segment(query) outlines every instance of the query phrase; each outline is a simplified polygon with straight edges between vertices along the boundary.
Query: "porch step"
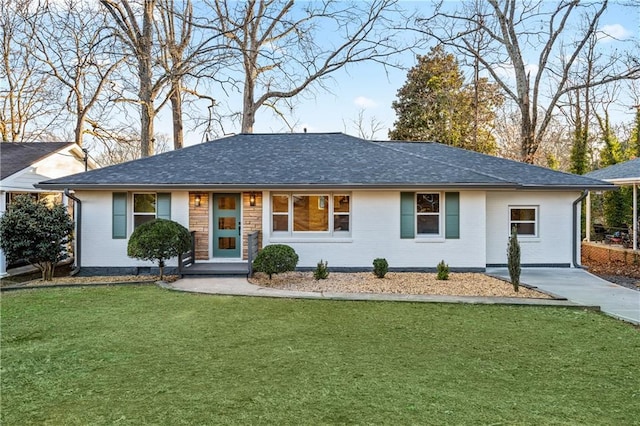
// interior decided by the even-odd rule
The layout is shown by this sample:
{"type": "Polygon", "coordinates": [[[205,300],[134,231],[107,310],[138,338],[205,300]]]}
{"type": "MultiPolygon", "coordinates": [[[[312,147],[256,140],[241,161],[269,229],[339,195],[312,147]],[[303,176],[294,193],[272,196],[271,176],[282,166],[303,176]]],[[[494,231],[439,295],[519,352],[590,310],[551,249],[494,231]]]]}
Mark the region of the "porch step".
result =
{"type": "Polygon", "coordinates": [[[248,262],[230,262],[228,263],[194,263],[187,266],[182,269],[181,276],[206,275],[248,275],[249,271],[248,262]]]}

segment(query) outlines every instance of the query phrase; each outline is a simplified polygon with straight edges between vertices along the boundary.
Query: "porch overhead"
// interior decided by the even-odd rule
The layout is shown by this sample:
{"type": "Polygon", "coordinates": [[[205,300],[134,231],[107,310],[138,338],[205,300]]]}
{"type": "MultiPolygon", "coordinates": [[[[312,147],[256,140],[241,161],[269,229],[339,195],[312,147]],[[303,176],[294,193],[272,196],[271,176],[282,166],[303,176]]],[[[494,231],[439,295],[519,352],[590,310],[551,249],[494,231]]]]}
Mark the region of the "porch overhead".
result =
{"type": "MultiPolygon", "coordinates": [[[[637,189],[640,184],[640,158],[636,158],[625,162],[620,163],[598,170],[596,170],[585,175],[589,177],[612,183],[618,186],[631,186],[633,189],[633,212],[632,229],[633,249],[638,251],[638,198],[637,189]]],[[[587,223],[590,224],[591,220],[590,198],[587,198],[587,223]]],[[[586,232],[588,242],[590,239],[590,233],[586,232]]]]}

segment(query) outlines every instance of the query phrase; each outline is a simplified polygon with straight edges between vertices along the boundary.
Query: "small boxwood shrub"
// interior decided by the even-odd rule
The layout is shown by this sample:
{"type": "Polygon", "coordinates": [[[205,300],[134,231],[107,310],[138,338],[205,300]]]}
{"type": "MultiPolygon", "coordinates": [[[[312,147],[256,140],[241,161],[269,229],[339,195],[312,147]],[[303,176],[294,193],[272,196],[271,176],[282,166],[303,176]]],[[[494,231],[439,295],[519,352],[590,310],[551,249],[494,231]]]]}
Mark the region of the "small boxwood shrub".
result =
{"type": "Polygon", "coordinates": [[[319,280],[328,278],[329,274],[328,266],[328,262],[321,259],[317,264],[317,266],[313,273],[313,275],[315,280],[319,280]]]}
{"type": "Polygon", "coordinates": [[[449,268],[448,264],[445,263],[442,259],[441,262],[437,264],[437,280],[448,280],[449,278],[449,268]]]}
{"type": "Polygon", "coordinates": [[[258,254],[253,262],[253,270],[257,272],[262,272],[268,274],[270,280],[273,274],[281,273],[290,271],[294,271],[298,262],[299,258],[294,249],[289,246],[281,244],[272,244],[264,247],[258,254]]]}
{"type": "Polygon", "coordinates": [[[376,258],[373,262],[373,272],[376,277],[380,278],[384,278],[386,274],[388,271],[388,263],[386,259],[382,258],[376,258]]]}

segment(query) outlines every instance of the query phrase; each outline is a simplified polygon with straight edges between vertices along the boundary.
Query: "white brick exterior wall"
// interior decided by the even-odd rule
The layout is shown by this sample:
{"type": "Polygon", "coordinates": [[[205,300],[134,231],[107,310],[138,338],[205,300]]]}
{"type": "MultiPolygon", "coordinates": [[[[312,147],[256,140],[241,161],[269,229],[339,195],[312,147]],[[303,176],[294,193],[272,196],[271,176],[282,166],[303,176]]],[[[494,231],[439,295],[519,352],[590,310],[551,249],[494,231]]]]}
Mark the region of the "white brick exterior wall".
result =
{"type": "Polygon", "coordinates": [[[520,237],[521,259],[521,264],[569,264],[572,260],[572,203],[580,196],[580,192],[559,192],[505,191],[487,193],[487,238],[486,242],[487,264],[506,264],[507,260],[506,250],[510,231],[509,226],[509,206],[538,206],[538,238],[520,237]]]}
{"type": "MultiPolygon", "coordinates": [[[[385,257],[392,268],[434,268],[442,259],[453,268],[483,268],[488,264],[506,264],[506,247],[509,234],[509,205],[539,206],[539,237],[521,241],[523,264],[569,264],[571,260],[572,203],[581,194],[577,192],[471,191],[460,191],[460,239],[400,238],[400,190],[351,190],[351,236],[342,238],[320,238],[276,237],[271,234],[270,192],[264,191],[263,225],[263,245],[281,243],[293,246],[300,258],[299,267],[315,267],[320,259],[328,261],[330,267],[370,268],[375,257],[385,257]]],[[[82,200],[83,219],[82,230],[82,267],[97,267],[153,266],[152,262],[142,262],[126,256],[127,239],[112,239],[112,200],[110,191],[77,191],[76,196],[82,200]]],[[[188,191],[176,191],[171,193],[172,219],[189,228],[188,191]]],[[[131,202],[129,198],[128,233],[132,231],[131,202]]],[[[167,261],[167,266],[177,266],[177,259],[167,261]]],[[[327,193],[332,191],[317,190],[313,193],[327,193]]]]}
{"type": "MultiPolygon", "coordinates": [[[[112,191],[76,191],[76,197],[82,201],[82,228],[81,232],[82,244],[82,267],[119,267],[142,266],[157,266],[150,262],[144,262],[127,256],[127,247],[128,239],[112,239],[112,191]]],[[[183,225],[188,229],[189,225],[188,212],[188,192],[184,191],[172,192],[171,203],[171,219],[183,225]]],[[[130,192],[127,204],[127,226],[128,236],[133,232],[132,215],[132,204],[130,192]]],[[[166,262],[166,266],[177,266],[177,257],[166,262]]]]}
{"type": "Polygon", "coordinates": [[[324,238],[319,241],[310,238],[304,239],[293,237],[284,238],[274,237],[270,232],[271,221],[270,209],[267,202],[271,197],[265,192],[265,208],[263,212],[263,223],[267,225],[264,234],[264,245],[280,243],[292,246],[300,256],[299,267],[315,267],[320,259],[327,260],[330,267],[349,267],[370,268],[375,257],[385,257],[391,267],[435,268],[442,259],[451,267],[466,268],[485,268],[485,195],[483,191],[460,191],[460,239],[428,238],[400,239],[400,190],[388,191],[351,191],[352,232],[350,238],[338,239],[324,238]]]}

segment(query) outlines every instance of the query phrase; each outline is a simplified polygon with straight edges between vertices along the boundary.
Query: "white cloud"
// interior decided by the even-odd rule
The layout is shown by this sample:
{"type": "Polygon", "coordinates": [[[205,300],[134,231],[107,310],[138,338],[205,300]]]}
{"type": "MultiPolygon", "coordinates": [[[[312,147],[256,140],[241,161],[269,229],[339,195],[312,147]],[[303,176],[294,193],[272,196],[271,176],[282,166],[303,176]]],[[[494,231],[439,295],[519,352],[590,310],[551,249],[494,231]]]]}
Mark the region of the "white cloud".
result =
{"type": "Polygon", "coordinates": [[[619,24],[613,24],[611,25],[605,25],[598,30],[598,39],[603,42],[610,42],[616,40],[625,40],[631,36],[631,32],[629,31],[623,26],[619,24]]]}
{"type": "Polygon", "coordinates": [[[353,101],[355,105],[361,108],[373,108],[377,106],[377,103],[373,100],[369,98],[362,96],[358,96],[353,101]]]}
{"type": "MultiPolygon", "coordinates": [[[[498,76],[507,80],[515,80],[515,72],[513,66],[510,64],[505,63],[494,67],[494,70],[498,76]]],[[[525,64],[525,70],[528,75],[530,75],[530,78],[534,78],[537,73],[539,68],[537,64],[525,64]]]]}

